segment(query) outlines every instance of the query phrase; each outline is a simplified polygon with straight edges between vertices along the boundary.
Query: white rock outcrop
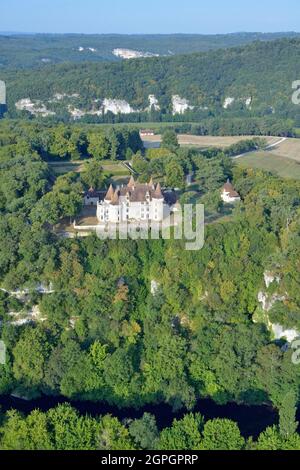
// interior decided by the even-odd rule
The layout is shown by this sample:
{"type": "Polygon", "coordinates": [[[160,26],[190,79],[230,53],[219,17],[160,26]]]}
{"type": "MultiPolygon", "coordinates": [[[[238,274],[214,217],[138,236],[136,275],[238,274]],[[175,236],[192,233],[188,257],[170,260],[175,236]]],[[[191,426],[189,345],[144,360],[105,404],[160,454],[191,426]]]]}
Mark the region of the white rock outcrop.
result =
{"type": "Polygon", "coordinates": [[[0,290],[4,292],[17,298],[21,299],[25,296],[33,292],[36,292],[42,294],[50,294],[55,292],[54,287],[53,289],[53,285],[51,282],[48,286],[46,285],[41,283],[32,288],[29,288],[17,289],[13,291],[9,291],[3,288],[0,288],[0,290]]]}
{"type": "Polygon", "coordinates": [[[235,100],[235,98],[233,97],[226,97],[224,102],[223,107],[225,109],[227,109],[234,104],[235,100]]]}
{"type": "Polygon", "coordinates": [[[102,107],[104,114],[105,114],[110,111],[114,114],[120,114],[118,113],[127,114],[137,112],[137,111],[133,109],[127,101],[123,100],[115,99],[111,99],[105,98],[103,102],[102,107]]]}
{"type": "Polygon", "coordinates": [[[9,312],[8,315],[13,318],[15,319],[9,323],[15,326],[21,326],[29,323],[38,322],[43,322],[47,320],[47,318],[41,316],[41,313],[38,305],[34,305],[29,311],[23,312],[25,311],[17,312],[9,312]]]}
{"type": "Polygon", "coordinates": [[[173,115],[178,114],[183,114],[186,112],[185,111],[194,109],[194,106],[190,105],[188,100],[184,98],[182,98],[178,95],[173,95],[172,98],[172,111],[173,115]]]}
{"type": "Polygon", "coordinates": [[[80,96],[80,94],[76,93],[71,94],[63,93],[55,93],[53,96],[52,100],[49,101],[52,102],[56,102],[64,100],[66,98],[79,98],[80,96]]]}
{"type": "Polygon", "coordinates": [[[86,112],[78,108],[72,107],[70,104],[68,107],[68,111],[73,118],[74,119],[79,119],[87,114],[86,112]]]}
{"type": "Polygon", "coordinates": [[[159,290],[160,286],[160,285],[157,281],[153,280],[151,280],[151,293],[153,296],[156,295],[159,290]]]}
{"type": "Polygon", "coordinates": [[[25,110],[29,112],[30,114],[35,115],[39,115],[43,117],[46,117],[51,115],[55,115],[56,113],[47,109],[45,104],[38,100],[33,101],[29,98],[24,98],[15,103],[16,109],[21,110],[25,110]]]}
{"type": "Polygon", "coordinates": [[[277,294],[274,294],[270,296],[264,292],[260,291],[258,294],[258,301],[262,304],[262,308],[265,312],[269,312],[276,302],[281,302],[285,300],[286,298],[285,296],[281,296],[277,294]]]}
{"type": "Polygon", "coordinates": [[[148,97],[149,103],[149,107],[145,110],[151,111],[153,108],[155,111],[159,111],[160,109],[159,103],[158,100],[155,95],[149,95],[148,97]]]}
{"type": "Polygon", "coordinates": [[[113,54],[118,57],[125,59],[129,59],[144,58],[155,57],[159,57],[159,54],[152,53],[150,52],[143,52],[135,50],[122,48],[116,48],[113,50],[113,54]]]}
{"type": "Polygon", "coordinates": [[[273,274],[273,273],[267,271],[265,272],[264,273],[264,281],[267,288],[275,281],[276,281],[278,285],[280,282],[280,277],[273,274]]]}
{"type": "Polygon", "coordinates": [[[246,107],[250,109],[251,107],[252,101],[252,97],[249,97],[245,99],[245,103],[246,107]]]}
{"type": "Polygon", "coordinates": [[[271,327],[275,340],[278,340],[284,338],[290,343],[300,336],[300,332],[295,329],[285,329],[282,325],[278,324],[274,324],[270,323],[271,327]]]}
{"type": "MultiPolygon", "coordinates": [[[[287,328],[282,325],[278,323],[274,324],[270,321],[268,313],[272,308],[276,302],[281,302],[286,301],[287,295],[280,295],[277,293],[270,295],[263,291],[258,292],[258,300],[262,305],[262,309],[264,313],[264,322],[272,333],[274,340],[285,339],[289,343],[293,342],[296,338],[300,336],[300,332],[295,328],[287,328]]],[[[267,288],[274,282],[280,283],[280,276],[274,274],[274,273],[266,271],[264,274],[264,281],[267,288]]]]}

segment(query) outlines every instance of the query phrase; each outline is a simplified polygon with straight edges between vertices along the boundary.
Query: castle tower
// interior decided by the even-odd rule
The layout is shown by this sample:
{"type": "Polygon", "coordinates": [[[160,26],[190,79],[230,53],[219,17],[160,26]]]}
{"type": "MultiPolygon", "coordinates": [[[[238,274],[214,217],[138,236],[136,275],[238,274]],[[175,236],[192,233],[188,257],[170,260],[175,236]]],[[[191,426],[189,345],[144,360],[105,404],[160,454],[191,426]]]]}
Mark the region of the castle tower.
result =
{"type": "Polygon", "coordinates": [[[107,202],[112,202],[114,195],[114,189],[112,185],[113,184],[111,184],[106,195],[104,200],[107,202]]]}
{"type": "Polygon", "coordinates": [[[132,189],[134,189],[134,188],[136,184],[133,176],[132,175],[127,186],[132,189]]]}

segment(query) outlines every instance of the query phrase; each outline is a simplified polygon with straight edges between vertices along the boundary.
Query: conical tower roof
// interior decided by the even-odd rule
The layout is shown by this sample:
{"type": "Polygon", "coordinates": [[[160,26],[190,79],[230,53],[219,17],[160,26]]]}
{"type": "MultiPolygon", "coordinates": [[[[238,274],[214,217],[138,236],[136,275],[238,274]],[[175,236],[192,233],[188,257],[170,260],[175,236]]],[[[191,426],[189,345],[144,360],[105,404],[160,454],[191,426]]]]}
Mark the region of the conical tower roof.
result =
{"type": "Polygon", "coordinates": [[[158,199],[163,199],[163,196],[160,183],[158,183],[155,190],[154,195],[153,193],[153,198],[158,199]]]}
{"type": "Polygon", "coordinates": [[[132,175],[129,181],[128,186],[130,188],[131,188],[135,187],[135,183],[136,184],[133,176],[132,175]]]}
{"type": "Polygon", "coordinates": [[[119,203],[119,192],[117,189],[114,193],[112,200],[112,204],[114,205],[118,205],[119,203]]]}
{"type": "Polygon", "coordinates": [[[112,201],[114,194],[114,189],[112,185],[113,184],[111,184],[105,197],[105,200],[108,201],[112,201]]]}
{"type": "Polygon", "coordinates": [[[154,188],[154,182],[152,176],[148,184],[148,186],[151,186],[149,187],[154,188]]]}

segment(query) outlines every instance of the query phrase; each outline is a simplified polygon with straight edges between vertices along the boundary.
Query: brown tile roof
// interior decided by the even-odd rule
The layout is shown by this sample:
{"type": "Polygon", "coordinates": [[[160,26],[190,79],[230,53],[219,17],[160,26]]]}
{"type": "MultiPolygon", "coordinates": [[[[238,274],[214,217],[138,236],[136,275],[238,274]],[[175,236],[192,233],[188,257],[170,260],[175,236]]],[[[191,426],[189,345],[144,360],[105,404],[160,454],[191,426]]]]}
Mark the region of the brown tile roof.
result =
{"type": "Polygon", "coordinates": [[[155,199],[163,199],[163,196],[160,183],[158,183],[154,192],[153,197],[155,199]]]}
{"type": "Polygon", "coordinates": [[[150,129],[140,129],[140,134],[153,134],[154,136],[154,130],[150,129]]]}
{"type": "Polygon", "coordinates": [[[114,189],[112,185],[113,184],[111,184],[105,197],[105,200],[110,201],[111,201],[114,195],[114,189]]]}
{"type": "Polygon", "coordinates": [[[133,188],[135,185],[135,181],[133,176],[132,175],[129,181],[128,186],[129,188],[133,188]]]}
{"type": "Polygon", "coordinates": [[[101,194],[101,192],[96,190],[92,187],[90,188],[89,189],[89,190],[85,192],[85,196],[89,197],[90,198],[99,198],[101,194]]]}
{"type": "Polygon", "coordinates": [[[149,197],[149,200],[156,199],[163,199],[164,197],[161,189],[161,185],[158,183],[156,187],[155,186],[152,179],[148,184],[144,184],[136,183],[132,176],[128,184],[128,185],[116,190],[112,198],[107,200],[111,200],[113,205],[118,205],[120,198],[128,198],[129,202],[146,202],[149,197]]]}
{"type": "Polygon", "coordinates": [[[240,197],[240,196],[236,191],[233,186],[228,180],[223,187],[223,190],[227,193],[228,193],[230,197],[240,197]]]}
{"type": "Polygon", "coordinates": [[[119,192],[117,189],[114,193],[113,197],[112,198],[112,205],[118,205],[119,203],[119,192]]]}

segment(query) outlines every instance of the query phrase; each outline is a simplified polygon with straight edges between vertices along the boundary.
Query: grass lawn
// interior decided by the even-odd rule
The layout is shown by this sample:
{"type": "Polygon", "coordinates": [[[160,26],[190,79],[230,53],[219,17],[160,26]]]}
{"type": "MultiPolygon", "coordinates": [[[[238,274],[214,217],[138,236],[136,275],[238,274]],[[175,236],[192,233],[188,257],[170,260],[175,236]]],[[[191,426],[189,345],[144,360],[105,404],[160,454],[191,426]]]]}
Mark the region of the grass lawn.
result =
{"type": "MultiPolygon", "coordinates": [[[[83,164],[82,160],[77,162],[47,162],[56,175],[59,176],[71,172],[75,172],[80,173],[83,169],[83,164]]],[[[106,176],[111,175],[114,177],[130,177],[130,171],[119,162],[102,161],[98,163],[103,167],[104,173],[106,176]]]]}
{"type": "Polygon", "coordinates": [[[237,164],[244,167],[259,169],[270,172],[284,178],[300,179],[300,158],[298,162],[294,159],[279,155],[275,154],[276,153],[265,151],[267,152],[257,152],[248,154],[240,159],[236,160],[237,164]]]}
{"type": "Polygon", "coordinates": [[[58,176],[71,172],[80,172],[82,168],[82,162],[48,162],[49,165],[56,175],[58,176]]]}

